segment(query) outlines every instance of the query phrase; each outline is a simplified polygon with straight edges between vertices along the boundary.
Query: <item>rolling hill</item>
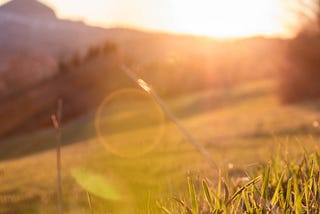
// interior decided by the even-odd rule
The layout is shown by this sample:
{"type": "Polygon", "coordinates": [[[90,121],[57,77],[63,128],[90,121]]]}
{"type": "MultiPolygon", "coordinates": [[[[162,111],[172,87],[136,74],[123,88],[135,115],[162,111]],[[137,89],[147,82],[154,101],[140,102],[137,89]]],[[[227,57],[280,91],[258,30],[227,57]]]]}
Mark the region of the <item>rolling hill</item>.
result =
{"type": "Polygon", "coordinates": [[[63,99],[63,122],[65,123],[95,111],[103,99],[114,90],[133,86],[130,81],[121,70],[121,65],[131,66],[163,96],[173,96],[211,88],[220,88],[246,81],[275,77],[283,62],[283,58],[287,41],[279,39],[252,38],[226,41],[218,41],[211,38],[151,32],[144,32],[136,30],[116,28],[106,29],[84,25],[84,23],[58,19],[51,8],[35,0],[14,0],[0,7],[0,28],[1,32],[0,37],[0,137],[2,138],[37,130],[51,126],[50,115],[55,112],[57,100],[63,99]]]}
{"type": "Polygon", "coordinates": [[[45,5],[35,0],[14,0],[0,6],[0,27],[1,31],[0,38],[0,95],[6,95],[17,90],[51,77],[58,73],[59,60],[63,60],[75,52],[83,53],[92,45],[101,43],[105,39],[106,31],[100,28],[87,26],[84,23],[58,19],[52,9],[45,5]]]}

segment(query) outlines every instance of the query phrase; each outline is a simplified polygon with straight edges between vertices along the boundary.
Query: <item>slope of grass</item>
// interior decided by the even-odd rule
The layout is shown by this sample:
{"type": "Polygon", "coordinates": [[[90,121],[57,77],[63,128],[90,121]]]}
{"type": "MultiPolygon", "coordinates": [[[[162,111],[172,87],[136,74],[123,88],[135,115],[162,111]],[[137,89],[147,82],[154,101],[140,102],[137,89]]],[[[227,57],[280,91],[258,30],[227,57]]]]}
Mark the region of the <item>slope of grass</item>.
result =
{"type": "MultiPolygon", "coordinates": [[[[200,176],[212,179],[217,178],[217,174],[203,158],[193,148],[175,126],[168,121],[165,124],[165,131],[159,142],[152,151],[142,156],[131,158],[123,158],[110,153],[96,137],[93,114],[63,128],[62,170],[63,190],[63,210],[67,213],[88,213],[90,209],[87,192],[89,192],[91,204],[96,213],[158,213],[159,211],[155,201],[172,197],[177,197],[189,194],[184,184],[186,176],[200,176]],[[98,192],[100,188],[93,185],[95,183],[106,187],[107,191],[98,192]],[[79,142],[74,144],[67,145],[71,142],[79,142]]],[[[210,153],[221,169],[232,167],[229,173],[230,179],[237,179],[250,169],[268,160],[278,144],[282,144],[285,151],[293,158],[300,154],[302,145],[306,147],[316,144],[319,133],[319,128],[313,126],[313,122],[319,119],[318,109],[319,103],[308,103],[295,106],[281,106],[273,93],[274,81],[263,81],[220,90],[199,92],[173,100],[166,100],[169,106],[175,112],[201,145],[210,153]]],[[[0,213],[56,213],[56,195],[54,133],[51,129],[35,134],[8,140],[0,143],[0,155],[3,160],[0,164],[0,213]]],[[[122,135],[124,141],[133,142],[127,138],[125,130],[122,135]]]]}

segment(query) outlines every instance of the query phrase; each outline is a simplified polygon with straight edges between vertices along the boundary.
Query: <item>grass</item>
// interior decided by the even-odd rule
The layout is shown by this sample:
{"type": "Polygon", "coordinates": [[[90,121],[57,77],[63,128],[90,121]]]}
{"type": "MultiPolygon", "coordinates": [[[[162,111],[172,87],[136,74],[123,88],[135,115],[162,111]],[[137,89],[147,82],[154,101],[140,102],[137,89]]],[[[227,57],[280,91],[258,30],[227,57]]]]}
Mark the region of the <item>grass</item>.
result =
{"type": "MultiPolygon", "coordinates": [[[[160,213],[157,202],[173,197],[181,202],[177,203],[165,202],[160,205],[173,213],[190,193],[185,185],[186,177],[192,178],[189,186],[193,184],[197,208],[189,205],[191,210],[202,209],[203,203],[199,202],[200,195],[201,177],[205,177],[210,181],[215,181],[219,176],[184,137],[174,125],[167,121],[163,124],[165,129],[159,141],[148,153],[134,158],[120,157],[112,153],[97,139],[94,124],[94,115],[90,115],[62,128],[62,139],[63,147],[61,152],[63,213],[99,213],[160,213]],[[105,191],[99,192],[93,182],[105,187],[105,191]],[[90,196],[90,203],[88,203],[88,192],[90,196]]],[[[228,169],[228,178],[238,184],[247,172],[260,173],[262,169],[254,170],[261,164],[266,163],[276,148],[280,143],[293,161],[301,155],[301,145],[307,148],[315,145],[318,140],[320,130],[312,125],[318,118],[319,103],[309,103],[293,106],[284,106],[279,103],[273,91],[274,81],[262,81],[219,90],[198,92],[175,99],[165,101],[197,140],[205,148],[222,169],[228,169]]],[[[57,213],[56,202],[56,158],[54,130],[46,130],[37,133],[0,142],[0,207],[0,213],[57,213]]],[[[135,135],[133,129],[118,133],[121,141],[138,143],[127,137],[126,132],[131,132],[130,137],[135,135]]],[[[208,191],[214,201],[215,197],[211,192],[216,183],[207,183],[208,191]]],[[[137,129],[137,135],[143,135],[143,129],[137,129]]],[[[235,190],[228,184],[230,196],[235,190]]],[[[222,194],[225,181],[220,184],[222,194]]],[[[271,191],[262,193],[269,197],[271,191]]],[[[262,185],[261,179],[254,185],[262,185]]],[[[252,180],[257,176],[250,175],[252,180]]],[[[270,177],[274,176],[270,169],[270,177]]],[[[250,189],[253,185],[249,185],[246,189],[250,189]]],[[[152,133],[146,135],[152,138],[152,133]]],[[[203,196],[201,200],[207,200],[203,196]]],[[[267,184],[274,180],[270,179],[267,184]]]]}
{"type": "Polygon", "coordinates": [[[203,179],[201,188],[196,192],[194,183],[189,176],[188,183],[189,194],[186,200],[175,198],[167,206],[173,208],[169,209],[162,205],[158,207],[165,213],[181,213],[194,214],[205,213],[209,214],[224,213],[320,213],[320,207],[319,201],[320,197],[320,157],[318,151],[308,152],[306,150],[301,161],[299,162],[281,157],[276,157],[268,164],[248,173],[245,179],[247,182],[240,185],[231,180],[226,175],[224,178],[220,177],[212,189],[208,183],[215,183],[209,180],[203,179]]]}

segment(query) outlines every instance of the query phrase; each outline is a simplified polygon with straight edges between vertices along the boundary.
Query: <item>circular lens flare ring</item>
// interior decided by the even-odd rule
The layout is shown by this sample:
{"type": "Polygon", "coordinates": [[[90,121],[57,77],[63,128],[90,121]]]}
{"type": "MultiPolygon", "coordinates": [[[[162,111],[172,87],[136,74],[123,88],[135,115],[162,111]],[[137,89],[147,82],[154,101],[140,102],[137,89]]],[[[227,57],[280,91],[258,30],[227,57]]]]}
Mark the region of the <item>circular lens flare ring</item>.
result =
{"type": "Polygon", "coordinates": [[[106,149],[115,155],[126,158],[135,158],[146,154],[152,151],[159,143],[164,133],[165,127],[165,117],[161,108],[148,93],[137,89],[128,88],[116,91],[103,100],[96,113],[95,124],[98,140],[103,144],[106,149]]]}

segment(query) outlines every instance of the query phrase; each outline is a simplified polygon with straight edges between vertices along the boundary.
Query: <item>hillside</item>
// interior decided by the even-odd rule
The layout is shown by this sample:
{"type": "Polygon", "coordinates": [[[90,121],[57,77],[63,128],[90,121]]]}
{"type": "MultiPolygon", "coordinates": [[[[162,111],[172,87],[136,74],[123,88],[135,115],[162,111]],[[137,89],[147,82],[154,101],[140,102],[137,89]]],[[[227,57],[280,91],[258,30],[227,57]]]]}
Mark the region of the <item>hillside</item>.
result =
{"type": "Polygon", "coordinates": [[[14,0],[0,7],[0,31],[6,33],[0,34],[0,117],[0,138],[12,136],[33,131],[51,126],[50,115],[55,112],[57,100],[62,99],[64,103],[63,120],[65,124],[96,110],[102,100],[114,90],[132,86],[129,78],[125,76],[121,69],[122,65],[130,66],[154,87],[161,96],[172,96],[214,88],[222,88],[242,82],[275,77],[282,65],[287,41],[279,39],[251,38],[247,39],[224,41],[217,41],[211,38],[148,32],[120,28],[106,29],[88,26],[83,23],[58,19],[51,8],[35,0],[14,0]]]}
{"type": "MultiPolygon", "coordinates": [[[[136,37],[132,36],[118,41],[110,40],[116,44],[116,50],[98,53],[92,57],[80,59],[76,65],[70,64],[52,77],[28,86],[2,97],[0,104],[0,114],[2,119],[0,123],[0,136],[6,137],[28,132],[51,126],[50,115],[55,112],[58,99],[62,99],[64,103],[63,112],[63,122],[67,123],[72,120],[94,111],[105,97],[116,89],[132,87],[132,81],[120,70],[123,64],[130,66],[134,62],[133,66],[138,65],[136,71],[155,88],[161,96],[171,96],[190,93],[194,91],[225,87],[229,85],[266,78],[274,78],[281,61],[281,49],[282,41],[262,40],[239,41],[230,43],[219,43],[208,39],[205,43],[199,38],[142,33],[136,32],[136,37]],[[270,52],[280,49],[279,54],[270,56],[270,52]],[[238,52],[244,53],[239,58],[238,52]],[[257,68],[256,61],[261,62],[257,68]],[[23,112],[20,106],[24,106],[23,112]]],[[[133,35],[134,31],[118,30],[119,35],[133,35]]],[[[26,83],[28,79],[21,78],[22,83],[26,83]]]]}
{"type": "Polygon", "coordinates": [[[241,3],[231,10],[227,3],[218,15],[210,10],[224,4],[207,0],[195,3],[164,1],[154,3],[111,0],[107,2],[97,1],[83,2],[58,0],[50,3],[63,12],[67,5],[85,12],[88,21],[102,13],[103,17],[111,17],[104,23],[111,23],[122,16],[136,22],[141,27],[150,22],[152,29],[157,27],[155,10],[164,12],[160,19],[182,31],[184,23],[189,25],[185,32],[194,32],[200,27],[221,34],[239,36],[234,38],[216,39],[211,37],[150,31],[126,28],[106,28],[89,25],[85,22],[60,18],[54,9],[47,5],[51,0],[0,0],[0,40],[0,214],[31,213],[77,214],[86,213],[135,213],[139,214],[178,213],[192,214],[229,213],[320,213],[320,145],[320,89],[319,85],[320,49],[319,33],[298,35],[291,39],[277,38],[270,27],[280,27],[280,22],[268,21],[267,13],[278,14],[276,5],[266,0],[257,4],[241,3]],[[267,35],[243,38],[239,35],[267,35]]]}
{"type": "MultiPolygon", "coordinates": [[[[111,186],[105,190],[104,198],[98,195],[92,194],[92,202],[96,213],[104,213],[108,212],[123,213],[133,212],[138,213],[146,213],[146,204],[150,201],[152,208],[157,210],[155,202],[173,198],[176,193],[182,194],[186,193],[185,183],[187,174],[195,178],[199,176],[208,178],[214,183],[216,177],[213,170],[171,122],[166,122],[166,129],[159,142],[150,153],[136,158],[121,158],[111,153],[107,148],[97,137],[94,122],[95,116],[91,115],[69,125],[62,130],[63,134],[62,164],[64,213],[90,212],[86,192],[89,184],[82,186],[86,182],[99,178],[111,186]],[[119,201],[108,198],[108,191],[116,191],[121,195],[119,201]]],[[[174,113],[180,113],[179,118],[200,144],[204,146],[221,168],[229,172],[235,179],[241,176],[245,170],[255,169],[259,163],[267,161],[280,145],[285,152],[292,157],[299,153],[301,147],[309,148],[317,142],[320,133],[318,128],[311,125],[318,117],[319,102],[307,103],[295,106],[282,106],[273,92],[275,82],[270,80],[243,84],[219,90],[210,90],[177,97],[165,100],[174,113]],[[210,103],[212,107],[207,108],[210,103]]],[[[0,166],[0,212],[5,213],[19,212],[30,213],[41,213],[45,212],[54,213],[56,209],[55,181],[55,137],[54,130],[50,129],[25,136],[2,141],[0,152],[2,159],[0,166]]],[[[119,136],[127,145],[138,142],[128,137],[125,131],[119,136]]]]}
{"type": "Polygon", "coordinates": [[[3,33],[0,36],[1,58],[11,54],[15,55],[19,53],[21,55],[26,55],[34,53],[39,53],[48,54],[56,59],[62,58],[75,51],[84,52],[90,45],[97,44],[105,40],[106,30],[101,28],[88,26],[81,22],[77,22],[66,20],[58,19],[55,14],[54,10],[40,2],[36,0],[12,0],[5,4],[0,6],[0,28],[3,33]]]}
{"type": "Polygon", "coordinates": [[[106,34],[106,30],[95,27],[90,27],[80,22],[74,22],[66,20],[61,20],[57,18],[54,11],[47,6],[35,0],[14,0],[0,6],[0,28],[1,32],[0,37],[0,96],[7,95],[30,85],[50,78],[57,74],[59,67],[59,61],[68,59],[76,52],[83,55],[90,46],[100,43],[105,40],[106,34]]]}

